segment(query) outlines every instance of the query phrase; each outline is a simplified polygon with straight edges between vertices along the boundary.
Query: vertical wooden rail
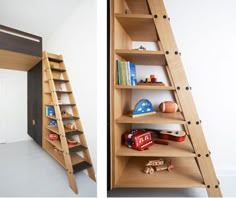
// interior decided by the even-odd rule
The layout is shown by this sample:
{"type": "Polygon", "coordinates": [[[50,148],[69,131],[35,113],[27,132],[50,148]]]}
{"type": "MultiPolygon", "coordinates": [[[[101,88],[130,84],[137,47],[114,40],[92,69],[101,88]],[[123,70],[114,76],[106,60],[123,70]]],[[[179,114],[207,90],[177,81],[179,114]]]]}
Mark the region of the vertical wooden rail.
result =
{"type": "Polygon", "coordinates": [[[198,116],[196,108],[190,91],[191,89],[188,83],[180,57],[179,51],[178,51],[170,25],[166,11],[162,0],[147,0],[150,9],[153,16],[153,18],[165,55],[175,86],[177,95],[179,99],[190,135],[191,137],[193,146],[196,153],[197,158],[196,158],[199,165],[208,194],[209,197],[222,197],[221,191],[219,185],[215,172],[207,145],[205,139],[201,125],[201,122],[198,116]]]}

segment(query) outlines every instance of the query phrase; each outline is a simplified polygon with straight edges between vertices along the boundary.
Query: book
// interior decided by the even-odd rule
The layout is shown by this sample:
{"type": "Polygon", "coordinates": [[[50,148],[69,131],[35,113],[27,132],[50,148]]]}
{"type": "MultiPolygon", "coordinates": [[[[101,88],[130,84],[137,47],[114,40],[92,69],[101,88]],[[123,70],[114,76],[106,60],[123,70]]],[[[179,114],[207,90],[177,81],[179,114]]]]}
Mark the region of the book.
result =
{"type": "Polygon", "coordinates": [[[46,106],[46,116],[55,116],[55,114],[54,107],[50,106],[46,106]]]}
{"type": "Polygon", "coordinates": [[[121,61],[121,71],[122,81],[122,85],[126,85],[126,66],[124,61],[121,61]]]}
{"type": "Polygon", "coordinates": [[[118,79],[118,85],[122,85],[122,80],[121,67],[121,63],[118,59],[117,61],[117,65],[118,79]]]}
{"type": "Polygon", "coordinates": [[[132,86],[136,86],[137,85],[136,72],[136,65],[130,62],[129,66],[130,70],[129,68],[130,72],[130,85],[132,86]]]}
{"type": "Polygon", "coordinates": [[[131,85],[130,74],[130,62],[129,61],[124,63],[126,63],[126,85],[131,85]]]}

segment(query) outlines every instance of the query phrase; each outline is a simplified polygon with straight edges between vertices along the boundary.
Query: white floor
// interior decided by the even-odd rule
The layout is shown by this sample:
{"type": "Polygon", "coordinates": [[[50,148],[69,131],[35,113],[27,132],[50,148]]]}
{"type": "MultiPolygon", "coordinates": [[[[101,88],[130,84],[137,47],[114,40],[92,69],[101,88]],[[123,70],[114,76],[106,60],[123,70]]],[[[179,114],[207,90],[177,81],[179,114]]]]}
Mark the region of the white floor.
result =
{"type": "Polygon", "coordinates": [[[74,192],[70,189],[66,173],[64,169],[50,156],[40,147],[33,141],[29,140],[15,143],[5,144],[0,144],[0,197],[6,197],[13,196],[21,197],[19,196],[30,197],[72,197],[76,196],[83,197],[96,197],[97,191],[96,193],[97,186],[95,182],[89,178],[85,172],[81,172],[76,174],[76,178],[77,184],[79,191],[79,195],[74,194],[74,192]]]}
{"type": "MultiPolygon", "coordinates": [[[[205,189],[201,188],[189,189],[142,189],[138,188],[140,189],[113,189],[112,191],[108,191],[107,197],[111,197],[207,197],[207,193],[205,189]]],[[[236,176],[219,176],[218,178],[221,184],[220,186],[222,191],[223,197],[236,197],[236,176]]]]}

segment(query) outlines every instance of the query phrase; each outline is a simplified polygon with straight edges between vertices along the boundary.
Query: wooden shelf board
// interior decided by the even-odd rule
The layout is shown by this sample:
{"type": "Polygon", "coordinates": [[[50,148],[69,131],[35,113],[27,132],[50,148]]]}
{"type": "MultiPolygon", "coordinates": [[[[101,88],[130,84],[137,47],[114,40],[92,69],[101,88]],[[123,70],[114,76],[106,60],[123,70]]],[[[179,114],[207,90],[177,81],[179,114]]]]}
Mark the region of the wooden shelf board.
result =
{"type": "Polygon", "coordinates": [[[0,69],[7,69],[24,71],[28,71],[39,62],[43,58],[39,57],[21,53],[4,50],[0,49],[0,69]]]}
{"type": "MultiPolygon", "coordinates": [[[[169,145],[165,145],[157,144],[152,145],[149,149],[143,151],[139,151],[134,149],[128,148],[127,146],[123,145],[118,150],[116,154],[118,156],[140,156],[138,157],[145,156],[143,157],[147,156],[170,157],[196,157],[196,155],[193,150],[192,146],[189,140],[190,139],[186,137],[185,141],[184,142],[180,142],[168,141],[169,143],[169,145]]],[[[163,140],[166,141],[168,140],[163,140]]]]}
{"type": "MultiPolygon", "coordinates": [[[[47,129],[57,134],[59,134],[58,127],[56,126],[48,126],[47,129]]],[[[65,131],[66,135],[71,133],[75,133],[74,132],[78,134],[80,134],[84,133],[75,129],[74,130],[66,129],[65,127],[65,131]]]]}
{"type": "Polygon", "coordinates": [[[116,19],[118,20],[130,37],[133,41],[158,41],[158,38],[154,23],[152,15],[146,14],[115,14],[116,19]]]}
{"type": "Polygon", "coordinates": [[[138,85],[134,86],[124,85],[115,85],[115,88],[120,89],[147,89],[162,90],[175,90],[175,88],[171,86],[161,86],[145,85],[138,85]]]}
{"type": "Polygon", "coordinates": [[[53,140],[53,141],[46,137],[45,138],[45,139],[59,150],[63,151],[61,144],[59,140],[53,140]]]}
{"type": "Polygon", "coordinates": [[[79,152],[87,149],[88,148],[82,145],[83,144],[79,144],[74,146],[69,146],[69,151],[72,152],[79,152]]]}
{"type": "MultiPolygon", "coordinates": [[[[80,118],[75,116],[71,116],[69,117],[62,117],[62,120],[71,120],[78,119],[80,118]]],[[[58,119],[54,116],[45,116],[50,119],[56,120],[58,119]]]]}
{"type": "Polygon", "coordinates": [[[52,149],[46,149],[46,150],[55,160],[59,162],[60,165],[66,169],[65,163],[64,160],[64,156],[61,154],[59,154],[52,149]]]}
{"type": "Polygon", "coordinates": [[[125,0],[126,3],[128,7],[132,14],[149,14],[149,10],[146,0],[132,1],[134,0],[125,0]]]}
{"type": "Polygon", "coordinates": [[[141,187],[148,188],[184,188],[205,187],[203,181],[201,175],[195,162],[194,158],[172,158],[172,163],[174,166],[174,170],[171,172],[166,171],[156,172],[152,175],[146,174],[143,171],[145,165],[148,161],[157,158],[141,157],[131,157],[123,171],[115,187],[124,187],[143,188],[141,187]]]}
{"type": "Polygon", "coordinates": [[[166,65],[166,61],[164,53],[161,51],[154,51],[146,50],[142,51],[138,50],[126,50],[116,49],[115,52],[117,54],[126,60],[131,62],[137,65],[155,65],[164,66],[166,65]]]}
{"type": "Polygon", "coordinates": [[[127,115],[123,115],[116,119],[116,123],[124,123],[149,124],[184,124],[186,123],[181,112],[171,113],[167,113],[157,112],[156,114],[141,116],[133,118],[128,114],[127,115]]]}

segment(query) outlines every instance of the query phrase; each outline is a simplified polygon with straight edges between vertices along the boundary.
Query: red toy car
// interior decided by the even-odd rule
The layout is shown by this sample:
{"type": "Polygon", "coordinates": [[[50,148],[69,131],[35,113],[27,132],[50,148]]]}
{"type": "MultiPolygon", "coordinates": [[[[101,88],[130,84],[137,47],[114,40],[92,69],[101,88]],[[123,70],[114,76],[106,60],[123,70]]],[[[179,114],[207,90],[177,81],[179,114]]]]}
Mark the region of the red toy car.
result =
{"type": "Polygon", "coordinates": [[[152,136],[151,138],[151,133],[149,131],[136,129],[137,130],[132,130],[128,133],[124,134],[123,138],[124,142],[124,144],[130,148],[136,149],[141,151],[146,149],[153,145],[152,136]]]}

